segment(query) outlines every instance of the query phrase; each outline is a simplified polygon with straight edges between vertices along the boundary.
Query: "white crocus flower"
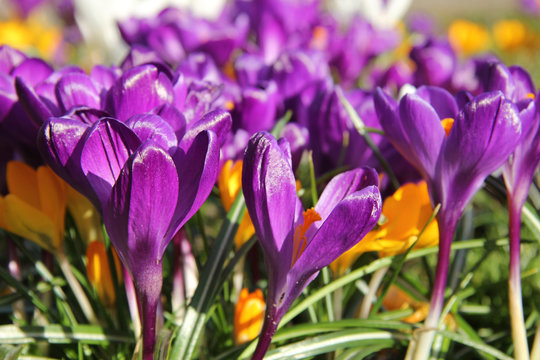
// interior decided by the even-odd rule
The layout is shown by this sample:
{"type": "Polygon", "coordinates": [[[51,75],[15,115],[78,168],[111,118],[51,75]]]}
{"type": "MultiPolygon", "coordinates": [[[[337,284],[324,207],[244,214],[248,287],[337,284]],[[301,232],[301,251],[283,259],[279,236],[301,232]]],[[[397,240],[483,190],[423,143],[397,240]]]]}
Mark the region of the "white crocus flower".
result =
{"type": "Polygon", "coordinates": [[[404,16],[411,4],[412,0],[329,0],[328,5],[329,9],[340,21],[349,22],[355,14],[359,14],[372,24],[376,29],[389,29],[394,27],[404,16]]]}

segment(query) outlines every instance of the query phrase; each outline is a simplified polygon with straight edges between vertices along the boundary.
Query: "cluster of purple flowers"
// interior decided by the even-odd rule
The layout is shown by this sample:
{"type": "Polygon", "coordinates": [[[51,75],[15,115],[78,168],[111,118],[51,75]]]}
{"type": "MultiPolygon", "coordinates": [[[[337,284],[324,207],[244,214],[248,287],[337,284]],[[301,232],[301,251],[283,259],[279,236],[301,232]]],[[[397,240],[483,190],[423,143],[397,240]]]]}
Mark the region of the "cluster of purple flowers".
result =
{"type": "MultiPolygon", "coordinates": [[[[405,58],[396,55],[406,35],[396,29],[380,30],[358,16],[345,29],[314,0],[294,1],[276,0],[236,1],[228,5],[217,20],[203,20],[177,9],[167,8],[154,18],[130,19],[119,24],[121,34],[131,48],[121,65],[97,65],[88,73],[75,66],[54,69],[51,65],[6,46],[0,47],[0,176],[3,180],[7,161],[17,158],[35,165],[45,162],[65,181],[88,198],[101,213],[107,232],[136,288],[143,324],[144,358],[151,358],[154,350],[156,314],[162,287],[162,258],[171,239],[207,200],[224,161],[244,159],[242,183],[247,208],[265,257],[268,280],[266,320],[255,357],[262,358],[282,316],[320,270],[358,242],[379,220],[383,195],[393,186],[384,175],[381,185],[376,171],[385,172],[372,149],[356,128],[342,101],[348,100],[367,127],[378,131],[370,136],[400,182],[426,180],[433,205],[442,205],[438,215],[440,247],[436,279],[426,328],[436,328],[442,308],[452,239],[464,208],[489,175],[502,166],[511,216],[511,276],[519,283],[519,217],[540,158],[540,126],[535,87],[525,69],[506,66],[492,57],[461,62],[445,40],[420,31],[405,58]],[[318,203],[305,212],[297,195],[294,173],[304,152],[311,152],[316,175],[347,169],[328,183],[318,203]],[[277,140],[269,132],[288,111],[292,114],[277,140]],[[395,57],[388,66],[376,61],[383,54],[395,57]],[[405,95],[398,92],[407,84],[416,86],[405,95]]],[[[427,331],[417,346],[418,359],[430,345],[434,334],[427,331]]]]}

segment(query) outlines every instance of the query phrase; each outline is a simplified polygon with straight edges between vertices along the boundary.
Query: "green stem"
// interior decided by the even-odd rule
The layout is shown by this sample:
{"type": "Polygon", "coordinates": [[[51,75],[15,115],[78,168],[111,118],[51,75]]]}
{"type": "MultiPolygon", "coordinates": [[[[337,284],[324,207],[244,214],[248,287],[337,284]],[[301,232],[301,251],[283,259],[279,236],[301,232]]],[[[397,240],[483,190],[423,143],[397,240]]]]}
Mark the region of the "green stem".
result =
{"type": "Polygon", "coordinates": [[[384,267],[379,269],[375,272],[371,278],[368,291],[364,297],[361,304],[360,317],[362,319],[367,319],[370,314],[372,304],[376,296],[377,291],[389,268],[390,267],[384,267]]]}
{"type": "Polygon", "coordinates": [[[84,314],[90,323],[95,325],[100,324],[95,314],[86,294],[79,283],[71,270],[71,266],[67,257],[63,252],[59,252],[55,254],[59,265],[66,279],[66,280],[74,294],[84,314]]]}

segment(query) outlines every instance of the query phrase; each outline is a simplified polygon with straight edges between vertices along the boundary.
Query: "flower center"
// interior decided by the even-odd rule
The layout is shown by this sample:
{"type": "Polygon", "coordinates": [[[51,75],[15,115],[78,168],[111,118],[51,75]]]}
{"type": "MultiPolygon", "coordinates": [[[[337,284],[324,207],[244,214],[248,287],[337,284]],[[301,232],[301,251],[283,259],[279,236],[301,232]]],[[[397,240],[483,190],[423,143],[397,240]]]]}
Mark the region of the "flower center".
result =
{"type": "Polygon", "coordinates": [[[535,96],[536,97],[534,93],[528,93],[527,95],[526,93],[526,98],[530,99],[535,100],[535,96]]]}
{"type": "Polygon", "coordinates": [[[316,221],[318,221],[322,219],[320,215],[313,209],[315,208],[311,208],[303,212],[304,222],[296,228],[294,235],[293,244],[293,251],[291,264],[291,268],[292,268],[305,249],[307,244],[307,240],[305,235],[310,226],[316,221]]]}
{"type": "Polygon", "coordinates": [[[454,123],[454,119],[452,118],[446,118],[441,120],[441,124],[442,126],[445,131],[447,138],[449,134],[454,123]]]}

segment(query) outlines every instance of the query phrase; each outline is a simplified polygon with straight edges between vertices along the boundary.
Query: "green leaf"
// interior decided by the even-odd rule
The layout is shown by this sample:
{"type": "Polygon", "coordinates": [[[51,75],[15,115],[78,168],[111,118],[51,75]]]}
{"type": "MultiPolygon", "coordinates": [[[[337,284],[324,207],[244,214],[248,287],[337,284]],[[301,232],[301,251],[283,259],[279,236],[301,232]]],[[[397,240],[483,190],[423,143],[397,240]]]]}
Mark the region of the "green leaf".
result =
{"type": "Polygon", "coordinates": [[[452,340],[475,349],[476,350],[483,353],[494,356],[495,358],[505,360],[512,360],[512,357],[511,357],[492,347],[482,342],[474,340],[469,337],[464,336],[453,332],[443,331],[438,331],[437,333],[452,340]]]}
{"type": "Polygon", "coordinates": [[[19,356],[23,348],[22,345],[17,346],[7,345],[0,345],[0,358],[6,360],[15,360],[19,359],[19,356]]]}
{"type": "Polygon", "coordinates": [[[383,348],[388,347],[395,347],[397,343],[408,338],[404,335],[387,331],[373,331],[369,332],[362,329],[350,329],[331,333],[306,339],[295,343],[283,346],[268,352],[265,357],[266,360],[295,359],[302,359],[321,354],[328,353],[340,349],[367,345],[372,346],[378,344],[383,348]]]}
{"type": "Polygon", "coordinates": [[[198,342],[203,328],[206,321],[207,314],[213,303],[214,297],[223,284],[222,280],[220,275],[233,243],[234,238],[240,222],[245,211],[245,202],[242,192],[240,191],[223,224],[216,239],[200,276],[199,283],[191,302],[187,309],[182,325],[178,328],[174,336],[173,344],[169,356],[170,359],[189,359],[193,353],[198,342]]]}
{"type": "Polygon", "coordinates": [[[133,338],[122,334],[105,332],[103,328],[93,325],[79,325],[68,327],[55,324],[44,326],[27,326],[5,325],[0,326],[0,344],[18,344],[33,343],[39,340],[44,340],[50,343],[58,343],[63,344],[80,342],[91,344],[107,344],[112,342],[125,343],[133,343],[133,338]]]}

